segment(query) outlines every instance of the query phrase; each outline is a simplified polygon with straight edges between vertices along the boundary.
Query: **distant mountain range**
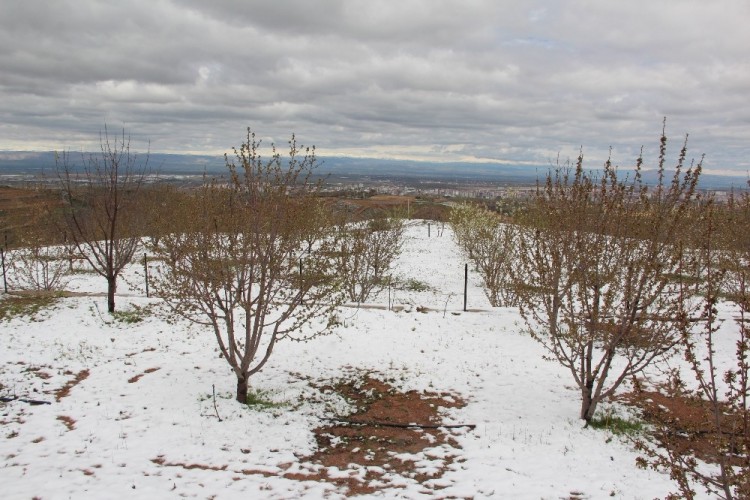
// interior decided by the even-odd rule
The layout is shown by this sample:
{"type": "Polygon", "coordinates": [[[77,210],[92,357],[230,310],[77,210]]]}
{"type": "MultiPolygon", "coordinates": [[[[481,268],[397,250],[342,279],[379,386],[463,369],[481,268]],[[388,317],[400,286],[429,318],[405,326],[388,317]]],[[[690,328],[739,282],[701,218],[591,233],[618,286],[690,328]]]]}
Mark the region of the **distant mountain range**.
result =
{"type": "MultiPolygon", "coordinates": [[[[443,163],[365,158],[335,157],[321,157],[318,173],[340,180],[349,178],[355,182],[357,178],[398,179],[413,181],[438,181],[464,184],[468,183],[533,184],[539,179],[545,177],[550,165],[518,165],[499,163],[483,163],[457,162],[443,163]]],[[[226,169],[224,158],[220,156],[151,153],[147,160],[152,171],[166,176],[199,175],[221,175],[226,169]]],[[[44,152],[0,151],[0,183],[3,176],[35,176],[55,172],[55,152],[44,152]]],[[[718,190],[747,188],[747,176],[740,175],[730,176],[703,174],[700,183],[702,188],[718,190]]],[[[656,171],[644,171],[644,181],[654,184],[657,180],[656,171]]],[[[71,164],[81,166],[82,162],[81,153],[70,153],[71,164]]],[[[139,161],[146,158],[140,154],[139,161]]],[[[623,175],[627,175],[627,171],[623,170],[623,175]]]]}

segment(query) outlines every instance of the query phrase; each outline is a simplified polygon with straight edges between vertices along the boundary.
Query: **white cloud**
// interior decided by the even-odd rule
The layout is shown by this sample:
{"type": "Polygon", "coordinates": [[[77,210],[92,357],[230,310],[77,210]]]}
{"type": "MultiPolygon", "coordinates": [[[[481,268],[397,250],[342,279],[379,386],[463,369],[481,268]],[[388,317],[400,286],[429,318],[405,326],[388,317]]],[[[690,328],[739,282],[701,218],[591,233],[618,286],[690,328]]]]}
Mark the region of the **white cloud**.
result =
{"type": "Polygon", "coordinates": [[[604,161],[611,145],[617,162],[629,163],[642,145],[656,146],[663,116],[668,116],[668,132],[675,138],[691,133],[691,151],[707,153],[707,163],[718,169],[747,169],[750,153],[750,113],[746,105],[746,90],[750,85],[750,65],[745,54],[750,35],[744,24],[750,17],[750,4],[742,0],[703,2],[681,0],[617,2],[579,1],[406,0],[399,2],[368,0],[296,0],[287,2],[170,0],[117,2],[59,0],[52,2],[5,2],[0,9],[0,149],[75,148],[95,139],[104,122],[125,125],[134,136],[151,140],[152,151],[225,151],[242,140],[247,125],[281,142],[293,132],[306,143],[316,143],[320,154],[347,154],[453,160],[468,159],[547,163],[559,153],[576,155],[581,145],[592,162],[604,161]]]}

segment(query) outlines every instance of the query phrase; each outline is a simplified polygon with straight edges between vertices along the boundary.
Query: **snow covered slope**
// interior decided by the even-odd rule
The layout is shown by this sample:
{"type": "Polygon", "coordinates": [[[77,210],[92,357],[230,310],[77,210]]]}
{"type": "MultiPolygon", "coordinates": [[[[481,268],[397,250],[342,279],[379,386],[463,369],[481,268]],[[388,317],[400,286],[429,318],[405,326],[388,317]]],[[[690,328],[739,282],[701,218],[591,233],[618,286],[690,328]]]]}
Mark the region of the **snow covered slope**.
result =
{"type": "MultiPolygon", "coordinates": [[[[298,460],[316,449],[312,431],[324,417],[347,412],[347,404],[334,394],[322,394],[308,382],[321,384],[363,369],[401,388],[453,393],[469,402],[463,409],[445,410],[444,423],[475,423],[477,428],[452,431],[461,449],[449,451],[459,455],[440,480],[442,489],[432,491],[409,479],[371,496],[386,498],[453,497],[494,498],[652,498],[665,495],[673,488],[668,476],[637,469],[631,445],[603,430],[583,429],[578,417],[579,401],[570,376],[558,364],[543,360],[541,348],[525,334],[516,310],[489,307],[476,273],[470,273],[468,312],[463,312],[464,259],[447,230],[437,238],[434,222],[428,239],[426,225],[412,221],[406,233],[406,243],[396,269],[402,280],[429,286],[393,291],[392,300],[405,308],[397,312],[374,308],[341,308],[342,327],[333,334],[305,343],[282,342],[252,385],[282,405],[271,409],[250,409],[233,401],[234,377],[218,354],[211,332],[158,314],[158,300],[144,298],[142,265],[132,265],[119,288],[119,309],[146,308],[143,321],[132,324],[108,316],[105,297],[81,296],[62,299],[50,310],[0,323],[0,394],[50,401],[37,407],[18,401],[0,404],[0,496],[5,499],[54,498],[338,498],[344,494],[329,483],[281,477],[284,472],[310,469],[298,460]],[[216,390],[216,411],[211,391],[216,390]]],[[[67,288],[83,292],[104,292],[106,281],[92,274],[78,274],[67,288]]],[[[438,460],[443,449],[414,460],[438,460]]],[[[383,305],[389,300],[385,292],[372,303],[383,305]]]]}

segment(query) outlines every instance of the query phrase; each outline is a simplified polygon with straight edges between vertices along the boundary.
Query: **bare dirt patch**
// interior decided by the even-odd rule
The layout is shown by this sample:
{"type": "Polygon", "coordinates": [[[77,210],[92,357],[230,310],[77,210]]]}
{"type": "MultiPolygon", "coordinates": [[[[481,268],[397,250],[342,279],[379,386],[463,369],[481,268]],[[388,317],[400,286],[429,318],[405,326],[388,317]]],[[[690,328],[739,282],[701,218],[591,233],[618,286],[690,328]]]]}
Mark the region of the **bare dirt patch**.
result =
{"type": "MultiPolygon", "coordinates": [[[[289,471],[294,464],[286,464],[279,473],[250,469],[235,471],[237,481],[244,475],[280,476],[290,480],[328,482],[348,496],[374,493],[389,488],[404,488],[404,479],[420,484],[424,494],[435,496],[450,483],[441,479],[453,464],[462,462],[459,446],[451,433],[451,428],[460,427],[474,428],[472,425],[444,425],[441,413],[442,408],[460,408],[466,405],[463,400],[447,393],[421,393],[416,391],[400,392],[389,384],[368,375],[357,374],[356,378],[315,387],[323,392],[333,391],[345,398],[355,408],[354,412],[344,417],[327,419],[327,423],[313,430],[318,448],[312,455],[298,458],[300,467],[294,472],[289,471]]],[[[226,464],[219,465],[170,461],[161,455],[150,461],[159,466],[216,471],[230,470],[226,464]]]]}
{"type": "Polygon", "coordinates": [[[126,354],[125,357],[132,357],[142,353],[153,352],[157,349],[153,347],[149,347],[142,350],[126,354]]]}
{"type": "Polygon", "coordinates": [[[66,426],[69,431],[71,431],[75,429],[76,420],[71,417],[65,415],[61,415],[56,418],[56,419],[61,422],[66,426]]]}
{"type": "MultiPolygon", "coordinates": [[[[338,392],[356,407],[356,411],[345,418],[331,419],[331,423],[314,429],[318,450],[312,456],[301,459],[324,467],[314,476],[300,473],[298,479],[326,481],[346,490],[347,495],[369,494],[395,485],[397,478],[408,478],[422,484],[428,494],[444,487],[439,480],[457,459],[459,446],[442,424],[440,408],[460,408],[466,405],[463,401],[448,394],[410,392],[400,392],[388,384],[369,376],[340,383],[320,388],[338,392]],[[430,456],[430,449],[440,449],[445,452],[430,456]]],[[[285,477],[298,478],[288,472],[285,477]]]]}
{"type": "Polygon", "coordinates": [[[222,471],[227,470],[227,465],[217,466],[213,466],[205,464],[196,463],[176,462],[170,462],[165,459],[163,455],[160,455],[150,461],[153,463],[161,466],[170,467],[178,467],[183,468],[187,470],[191,470],[196,469],[205,470],[222,471]]]}
{"type": "Polygon", "coordinates": [[[157,367],[147,369],[142,373],[132,377],[128,380],[128,383],[134,383],[141,379],[145,374],[153,373],[154,372],[159,370],[161,368],[157,367]]]}
{"type": "Polygon", "coordinates": [[[42,370],[47,369],[53,369],[48,364],[43,366],[30,366],[23,370],[23,371],[28,373],[32,373],[42,380],[46,380],[52,377],[49,373],[42,370]]]}
{"type": "MultiPolygon", "coordinates": [[[[669,447],[680,455],[692,455],[701,460],[711,463],[717,463],[717,451],[723,447],[717,444],[723,442],[728,446],[750,449],[750,443],[744,442],[748,438],[744,435],[745,423],[742,415],[734,414],[727,408],[722,412],[723,430],[721,436],[717,431],[712,408],[707,401],[691,394],[677,393],[657,388],[653,390],[642,390],[625,394],[618,398],[641,409],[642,419],[661,431],[652,434],[661,447],[669,447]],[[735,429],[736,433],[730,433],[729,429],[735,429]]],[[[737,466],[742,463],[743,451],[738,449],[732,451],[738,461],[737,466]]],[[[746,454],[744,460],[748,460],[746,454]]]]}
{"type": "MultiPolygon", "coordinates": [[[[72,380],[68,381],[65,385],[56,391],[55,392],[55,397],[58,402],[69,395],[71,390],[77,385],[86,379],[89,375],[89,370],[85,369],[77,373],[72,380]]],[[[66,372],[66,374],[73,375],[73,372],[66,372]]]]}

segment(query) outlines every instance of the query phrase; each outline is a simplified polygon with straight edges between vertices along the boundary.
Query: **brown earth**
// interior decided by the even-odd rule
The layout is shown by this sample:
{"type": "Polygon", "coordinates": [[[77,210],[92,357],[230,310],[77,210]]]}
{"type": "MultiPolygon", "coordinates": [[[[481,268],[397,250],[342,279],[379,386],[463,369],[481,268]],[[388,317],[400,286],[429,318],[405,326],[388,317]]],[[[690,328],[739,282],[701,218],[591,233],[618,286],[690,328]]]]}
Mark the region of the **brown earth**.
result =
{"type": "Polygon", "coordinates": [[[747,453],[750,449],[750,443],[743,431],[745,424],[743,415],[731,412],[728,407],[721,410],[723,422],[721,432],[717,431],[712,407],[709,402],[692,394],[678,393],[657,387],[651,390],[639,390],[627,393],[619,397],[621,401],[639,408],[643,419],[654,428],[653,435],[661,447],[669,447],[680,455],[692,455],[705,462],[717,463],[717,451],[725,446],[747,448],[743,451],[735,450],[736,457],[740,457],[744,454],[747,461],[747,453]],[[730,429],[737,430],[733,434],[730,429]]]}
{"type": "MultiPolygon", "coordinates": [[[[440,496],[440,491],[449,484],[440,480],[447,471],[461,463],[460,448],[450,432],[450,428],[465,427],[472,429],[472,425],[443,426],[441,418],[441,408],[460,408],[466,405],[461,399],[446,393],[421,393],[416,391],[400,392],[387,383],[365,374],[356,374],[354,378],[320,386],[311,385],[323,392],[334,392],[343,396],[356,410],[345,417],[328,419],[326,423],[313,430],[318,448],[312,455],[299,458],[300,472],[288,472],[294,464],[283,465],[284,472],[279,473],[250,469],[236,471],[235,481],[247,475],[280,476],[291,480],[325,482],[335,485],[339,491],[349,496],[372,493],[388,488],[403,488],[404,478],[419,483],[425,495],[440,496]]],[[[220,471],[229,470],[226,464],[221,465],[170,461],[161,455],[151,460],[155,464],[166,467],[220,471]]]]}
{"type": "Polygon", "coordinates": [[[73,379],[69,380],[66,384],[55,392],[55,397],[58,402],[65,397],[69,395],[71,390],[77,385],[86,379],[89,375],[89,369],[85,369],[75,374],[73,372],[67,371],[64,373],[67,375],[74,375],[73,379]]]}
{"type": "Polygon", "coordinates": [[[0,186],[0,211],[11,211],[21,209],[26,209],[35,206],[41,202],[50,201],[53,197],[49,190],[41,190],[0,186]]]}
{"type": "MultiPolygon", "coordinates": [[[[455,461],[460,461],[458,445],[446,428],[441,427],[440,408],[460,408],[466,405],[463,401],[448,394],[410,392],[399,392],[388,384],[367,375],[363,378],[340,382],[332,386],[323,386],[321,390],[333,390],[355,406],[356,411],[345,418],[331,420],[329,424],[313,429],[319,450],[305,460],[324,467],[316,479],[330,482],[346,490],[348,495],[373,493],[392,484],[394,478],[410,478],[423,485],[425,494],[433,493],[442,487],[425,485],[426,481],[440,479],[455,461]],[[429,449],[439,447],[450,450],[441,458],[434,458],[430,467],[421,469],[404,455],[418,455],[429,449]],[[332,469],[336,471],[346,471],[349,477],[331,476],[328,471],[332,469]]],[[[310,480],[309,475],[300,478],[310,480]]]]}
{"type": "Polygon", "coordinates": [[[50,190],[26,188],[19,188],[4,186],[0,186],[0,228],[3,234],[0,244],[12,247],[17,237],[15,233],[31,222],[34,213],[39,211],[40,207],[47,205],[59,203],[59,196],[50,190]]]}
{"type": "Polygon", "coordinates": [[[378,213],[387,212],[397,208],[402,210],[414,219],[447,220],[449,209],[438,200],[419,199],[413,196],[381,195],[377,195],[362,199],[343,197],[335,197],[331,198],[338,207],[346,207],[346,210],[361,218],[366,218],[378,213]]]}

